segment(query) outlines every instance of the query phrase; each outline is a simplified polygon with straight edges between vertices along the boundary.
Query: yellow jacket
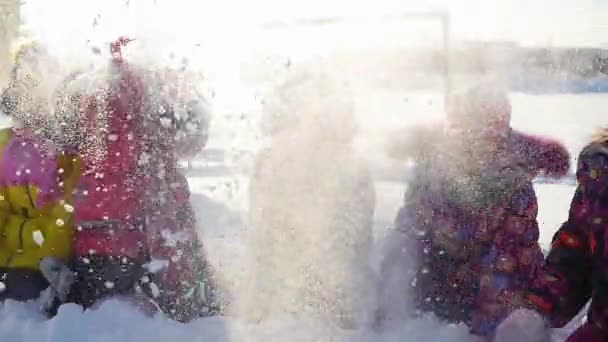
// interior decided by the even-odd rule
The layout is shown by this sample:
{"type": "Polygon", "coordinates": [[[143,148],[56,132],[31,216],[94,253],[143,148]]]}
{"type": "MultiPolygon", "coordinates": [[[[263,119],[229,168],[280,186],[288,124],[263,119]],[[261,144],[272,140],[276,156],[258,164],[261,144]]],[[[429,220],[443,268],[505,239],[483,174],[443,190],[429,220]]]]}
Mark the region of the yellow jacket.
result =
{"type": "Polygon", "coordinates": [[[54,256],[66,262],[71,257],[72,249],[73,225],[72,215],[73,211],[72,193],[80,171],[79,159],[56,152],[33,137],[15,133],[12,129],[0,130],[0,268],[24,268],[38,270],[40,261],[47,256],[54,256]]]}

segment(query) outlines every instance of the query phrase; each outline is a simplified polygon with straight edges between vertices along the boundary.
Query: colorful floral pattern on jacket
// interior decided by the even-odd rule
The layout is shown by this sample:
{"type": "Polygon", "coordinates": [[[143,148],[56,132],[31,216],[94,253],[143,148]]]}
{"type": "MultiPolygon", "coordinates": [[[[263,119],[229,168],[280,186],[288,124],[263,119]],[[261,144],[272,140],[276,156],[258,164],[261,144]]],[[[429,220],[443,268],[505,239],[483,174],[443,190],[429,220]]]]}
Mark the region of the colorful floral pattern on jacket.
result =
{"type": "Polygon", "coordinates": [[[509,312],[513,298],[528,287],[542,261],[542,255],[538,242],[539,231],[536,219],[538,207],[532,179],[541,173],[551,176],[561,176],[567,172],[569,164],[568,153],[559,143],[527,135],[511,130],[506,140],[500,144],[496,144],[470,173],[458,171],[471,165],[461,165],[462,160],[450,154],[449,141],[442,133],[433,133],[418,156],[416,173],[407,190],[406,202],[397,219],[396,227],[412,237],[419,262],[412,284],[419,310],[430,311],[447,320],[468,323],[476,334],[491,335],[498,324],[509,312]]]}
{"type": "Polygon", "coordinates": [[[585,148],[579,155],[577,173],[578,185],[571,204],[568,220],[562,225],[553,238],[551,249],[531,289],[526,296],[527,301],[538,310],[547,314],[555,328],[566,324],[576,316],[589,300],[591,301],[587,322],[570,337],[567,341],[606,341],[608,336],[608,269],[605,264],[608,259],[608,133],[585,148]]]}

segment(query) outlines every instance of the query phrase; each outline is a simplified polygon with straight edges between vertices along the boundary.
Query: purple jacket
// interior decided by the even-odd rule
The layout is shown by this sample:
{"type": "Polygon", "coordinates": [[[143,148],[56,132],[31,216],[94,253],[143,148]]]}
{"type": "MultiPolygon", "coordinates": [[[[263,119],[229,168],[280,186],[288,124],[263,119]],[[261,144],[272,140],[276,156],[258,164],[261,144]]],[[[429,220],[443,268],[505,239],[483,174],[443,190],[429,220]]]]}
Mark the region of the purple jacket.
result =
{"type": "Polygon", "coordinates": [[[572,201],[568,219],[554,236],[551,249],[530,290],[525,297],[529,305],[546,314],[554,327],[561,327],[574,318],[591,298],[591,302],[587,322],[570,337],[567,341],[606,341],[608,337],[608,274],[608,181],[608,129],[603,136],[582,150],[578,160],[577,177],[579,183],[572,201]]]}
{"type": "Polygon", "coordinates": [[[418,147],[414,156],[417,165],[414,178],[408,186],[405,204],[395,221],[397,229],[410,236],[418,263],[411,286],[418,309],[433,312],[441,318],[451,321],[468,323],[475,334],[491,335],[499,322],[508,314],[512,299],[529,285],[542,261],[542,254],[538,244],[537,201],[531,179],[542,173],[552,177],[565,175],[569,168],[569,154],[559,143],[511,130],[501,142],[484,142],[470,147],[474,152],[486,148],[488,152],[483,159],[470,159],[454,154],[450,146],[453,142],[438,129],[424,131],[414,139],[418,147]]]}

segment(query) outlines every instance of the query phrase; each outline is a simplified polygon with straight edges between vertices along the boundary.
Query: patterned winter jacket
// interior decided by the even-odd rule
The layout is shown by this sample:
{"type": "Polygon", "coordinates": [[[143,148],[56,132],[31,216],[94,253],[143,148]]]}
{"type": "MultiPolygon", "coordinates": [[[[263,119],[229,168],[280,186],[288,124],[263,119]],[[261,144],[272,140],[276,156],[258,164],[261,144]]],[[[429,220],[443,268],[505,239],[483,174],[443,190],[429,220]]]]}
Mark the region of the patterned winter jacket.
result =
{"type": "Polygon", "coordinates": [[[604,130],[603,134],[583,149],[579,156],[577,172],[578,185],[572,201],[568,219],[554,236],[550,252],[532,287],[525,297],[528,303],[548,316],[554,327],[561,327],[574,318],[591,298],[591,302],[587,322],[570,337],[567,341],[604,341],[608,340],[608,269],[606,265],[608,255],[608,130],[604,130]]]}
{"type": "MultiPolygon", "coordinates": [[[[490,148],[483,159],[469,159],[454,154],[450,147],[454,142],[438,126],[413,130],[408,140],[413,144],[408,147],[415,162],[413,178],[408,185],[405,204],[396,220],[396,228],[410,236],[412,256],[418,260],[411,284],[418,309],[432,312],[445,320],[468,323],[475,334],[491,335],[499,322],[507,315],[512,298],[528,286],[542,260],[542,254],[538,244],[537,201],[531,179],[542,173],[548,176],[562,176],[570,169],[568,152],[558,143],[535,137],[511,130],[503,141],[490,142],[486,141],[470,147],[473,151],[490,148]]],[[[397,146],[392,152],[405,152],[397,146]]]]}
{"type": "MultiPolygon", "coordinates": [[[[150,259],[162,267],[154,271],[154,277],[160,290],[157,301],[163,310],[179,321],[186,321],[208,314],[218,309],[215,305],[213,295],[215,287],[202,244],[197,232],[196,216],[191,204],[189,185],[187,179],[178,167],[180,139],[180,119],[184,115],[194,115],[196,101],[189,101],[182,97],[168,97],[162,88],[172,88],[171,80],[154,80],[146,84],[149,95],[147,115],[144,124],[143,153],[147,157],[139,164],[144,173],[146,206],[144,206],[148,220],[146,232],[150,259]]],[[[202,130],[196,132],[206,137],[206,128],[209,124],[207,113],[197,113],[196,122],[188,122],[202,130]]],[[[188,140],[191,148],[202,149],[207,140],[193,138],[188,140]]]]}
{"type": "Polygon", "coordinates": [[[72,253],[73,219],[72,191],[79,174],[79,161],[61,153],[53,151],[51,147],[32,135],[12,129],[0,130],[0,268],[22,268],[39,271],[39,264],[42,259],[49,256],[56,257],[67,262],[72,253]]]}
{"type": "Polygon", "coordinates": [[[171,144],[158,143],[150,153],[155,163],[149,164],[157,171],[148,173],[153,177],[145,177],[148,181],[146,191],[148,220],[146,228],[149,258],[163,267],[153,270],[155,281],[160,290],[157,301],[163,310],[176,320],[187,321],[208,314],[215,309],[211,292],[215,289],[203,247],[197,232],[196,217],[190,201],[190,192],[187,179],[177,167],[177,161],[171,144]]]}

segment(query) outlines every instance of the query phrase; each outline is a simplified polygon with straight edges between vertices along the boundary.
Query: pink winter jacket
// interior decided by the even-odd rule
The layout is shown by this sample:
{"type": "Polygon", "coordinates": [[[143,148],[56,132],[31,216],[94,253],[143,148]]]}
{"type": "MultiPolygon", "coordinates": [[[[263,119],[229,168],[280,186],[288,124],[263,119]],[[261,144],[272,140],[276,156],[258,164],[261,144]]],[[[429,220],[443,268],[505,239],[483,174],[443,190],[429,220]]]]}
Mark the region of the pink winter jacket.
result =
{"type": "MultiPolygon", "coordinates": [[[[75,196],[75,253],[80,261],[93,255],[121,262],[129,258],[142,274],[147,271],[160,293],[151,293],[163,311],[179,320],[188,320],[200,315],[201,307],[194,294],[200,285],[204,263],[202,247],[197,235],[194,212],[190,203],[190,195],[186,178],[179,172],[175,151],[175,139],[163,129],[159,119],[158,104],[148,91],[150,84],[145,83],[144,72],[127,63],[118,53],[112,61],[111,73],[101,77],[107,77],[112,86],[103,100],[93,96],[82,98],[82,109],[87,118],[85,131],[88,137],[102,136],[104,152],[99,159],[91,158],[84,148],[81,153],[85,168],[75,196]],[[95,127],[96,116],[103,112],[107,117],[104,127],[95,127]],[[144,269],[145,264],[151,266],[144,269]]],[[[99,73],[85,76],[99,77],[99,73]]]]}
{"type": "Polygon", "coordinates": [[[113,72],[116,78],[115,87],[105,99],[105,103],[101,103],[94,97],[85,98],[82,103],[83,111],[87,115],[88,135],[103,134],[105,145],[105,154],[101,160],[93,160],[85,154],[83,158],[85,166],[75,198],[75,224],[79,227],[76,238],[76,256],[87,255],[92,251],[97,254],[126,256],[137,258],[141,256],[146,238],[143,229],[144,214],[142,205],[145,179],[139,172],[138,165],[141,155],[142,105],[144,97],[142,81],[136,72],[132,70],[131,66],[120,58],[115,58],[112,62],[113,72]],[[99,127],[94,127],[95,117],[106,108],[108,133],[103,133],[99,127]]]}

